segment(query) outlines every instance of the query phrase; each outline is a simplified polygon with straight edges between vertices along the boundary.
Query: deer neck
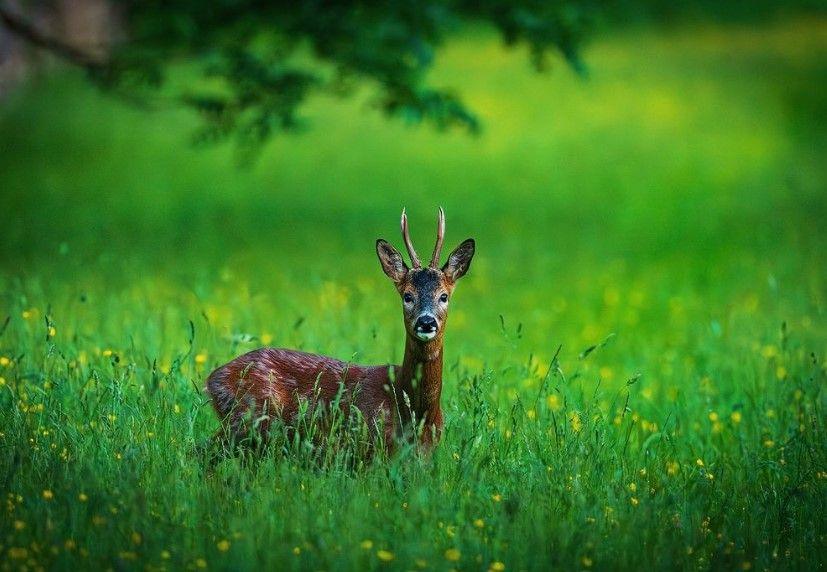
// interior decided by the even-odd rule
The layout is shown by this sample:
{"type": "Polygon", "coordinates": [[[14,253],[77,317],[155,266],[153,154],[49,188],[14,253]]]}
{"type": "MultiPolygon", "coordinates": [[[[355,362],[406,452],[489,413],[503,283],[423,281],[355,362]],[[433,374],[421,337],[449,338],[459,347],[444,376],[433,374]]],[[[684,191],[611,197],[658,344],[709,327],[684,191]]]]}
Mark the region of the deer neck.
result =
{"type": "MultiPolygon", "coordinates": [[[[443,352],[442,334],[436,338],[424,343],[407,336],[403,362],[397,373],[397,387],[408,395],[411,411],[415,416],[417,423],[424,419],[427,423],[434,423],[440,416],[440,401],[442,386],[443,352]]],[[[407,410],[404,398],[401,394],[402,398],[399,402],[400,409],[407,410]]],[[[404,416],[409,417],[411,412],[401,411],[404,416]]]]}

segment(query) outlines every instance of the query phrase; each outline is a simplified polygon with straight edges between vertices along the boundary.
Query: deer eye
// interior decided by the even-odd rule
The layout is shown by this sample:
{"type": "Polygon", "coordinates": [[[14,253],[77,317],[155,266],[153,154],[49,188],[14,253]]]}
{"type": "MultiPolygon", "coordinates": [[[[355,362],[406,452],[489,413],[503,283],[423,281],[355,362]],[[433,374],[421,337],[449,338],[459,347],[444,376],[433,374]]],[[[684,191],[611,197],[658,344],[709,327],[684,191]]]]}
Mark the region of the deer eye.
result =
{"type": "Polygon", "coordinates": [[[403,296],[403,299],[406,304],[409,304],[413,302],[413,296],[409,293],[406,292],[403,296]]]}
{"type": "Polygon", "coordinates": [[[439,302],[446,303],[448,300],[448,294],[446,293],[442,293],[439,299],[441,301],[439,302]]]}

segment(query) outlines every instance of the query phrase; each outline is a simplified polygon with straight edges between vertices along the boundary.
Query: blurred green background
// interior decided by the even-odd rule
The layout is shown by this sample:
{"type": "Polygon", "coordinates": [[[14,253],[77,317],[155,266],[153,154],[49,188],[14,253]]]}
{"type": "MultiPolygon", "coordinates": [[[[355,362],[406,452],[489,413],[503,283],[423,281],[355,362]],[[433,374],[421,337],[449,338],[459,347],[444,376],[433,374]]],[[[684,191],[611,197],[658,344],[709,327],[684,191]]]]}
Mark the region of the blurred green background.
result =
{"type": "Polygon", "coordinates": [[[71,566],[68,538],[103,563],[160,562],[162,549],[171,551],[176,566],[290,565],[295,567],[410,566],[419,555],[437,568],[532,567],[692,566],[819,569],[824,564],[824,361],[827,356],[827,130],[827,19],[791,16],[756,22],[691,22],[666,26],[640,23],[600,31],[581,53],[589,71],[583,78],[557,60],[547,74],[533,71],[523,51],[505,49],[491,29],[471,26],[443,46],[430,77],[431,84],[458,89],[483,122],[481,134],[445,133],[384,117],[372,108],[367,87],[346,100],[314,95],[303,109],[308,128],[271,139],[252,163],[241,167],[233,144],[193,147],[196,114],[163,103],[147,111],[97,91],[74,72],[37,74],[0,103],[0,318],[10,317],[1,339],[4,420],[3,467],[12,475],[0,491],[29,498],[16,509],[25,529],[2,525],[8,562],[33,540],[44,547],[36,562],[71,566]],[[211,368],[264,342],[372,364],[401,360],[403,337],[397,296],[378,266],[373,243],[380,236],[400,246],[398,219],[404,205],[420,252],[431,249],[438,205],[447,211],[447,249],[469,236],[477,240],[477,257],[454,297],[446,340],[446,439],[435,460],[446,487],[430,490],[427,477],[403,489],[375,475],[366,491],[352,477],[331,477],[273,460],[278,483],[308,486],[307,498],[269,497],[273,481],[252,474],[244,504],[222,496],[222,483],[205,484],[188,452],[218,426],[198,389],[211,368]],[[467,396],[470,379],[485,379],[493,451],[510,465],[471,474],[453,465],[471,432],[467,396]],[[543,457],[558,423],[581,436],[580,417],[603,439],[628,418],[611,396],[629,390],[636,426],[596,452],[583,444],[543,457]],[[545,499],[484,517],[491,535],[480,541],[470,503],[510,495],[545,499]],[[102,526],[86,508],[45,502],[42,489],[67,499],[95,494],[104,515],[111,495],[125,520],[102,526]],[[651,511],[631,513],[629,481],[673,476],[670,463],[681,466],[682,482],[652,486],[651,511]],[[571,382],[556,382],[566,413],[550,419],[561,403],[544,389],[549,361],[560,344],[560,366],[571,382]],[[46,435],[31,452],[27,441],[49,426],[74,463],[63,468],[46,435]],[[529,423],[544,445],[509,448],[508,441],[529,423]],[[411,513],[383,504],[386,521],[369,516],[374,498],[411,503],[411,513]],[[647,438],[667,427],[674,443],[652,456],[647,438]],[[188,517],[150,532],[151,512],[188,517]],[[318,521],[309,515],[320,506],[348,508],[318,521]],[[562,502],[574,473],[588,483],[562,502]],[[599,532],[576,532],[594,517],[607,523],[599,532]],[[713,469],[718,489],[692,484],[713,469]],[[719,540],[698,532],[710,514],[719,540]],[[273,553],[258,553],[253,537],[268,539],[273,553]],[[675,513],[683,521],[681,531],[663,532],[675,513]],[[225,560],[224,536],[242,560],[225,560]],[[92,409],[80,395],[97,391],[101,396],[92,409]],[[104,436],[88,429],[89,418],[108,428],[104,436]],[[129,483],[149,491],[138,502],[129,483]],[[586,359],[583,350],[608,339],[586,359]],[[459,531],[445,537],[442,521],[459,531]],[[168,440],[155,446],[147,432],[168,440]],[[287,525],[279,515],[302,515],[287,525]],[[53,382],[65,391],[49,398],[53,382]],[[394,538],[388,522],[407,535],[394,538]],[[191,320],[196,336],[188,355],[191,320]]]}
{"type": "Polygon", "coordinates": [[[695,303],[691,320],[703,327],[742,300],[758,298],[762,315],[779,322],[824,310],[824,125],[825,33],[823,21],[796,20],[752,26],[710,26],[664,31],[620,31],[596,40],[585,53],[592,71],[582,80],[563,65],[547,76],[533,73],[521,52],[504,50],[489,33],[471,31],[446,47],[434,72],[434,84],[459,84],[468,102],[482,116],[486,130],[478,137],[407,126],[374,113],[359,96],[350,101],[313,98],[305,113],[311,123],[306,132],[277,137],[250,168],[237,169],[233,146],[193,148],[187,144],[198,120],[186,112],[137,110],[89,89],[74,76],[45,77],[14,93],[3,106],[3,259],[8,281],[30,281],[46,296],[92,293],[108,296],[155,279],[173,287],[152,297],[158,308],[173,306],[181,288],[202,305],[219,285],[248,289],[261,308],[234,307],[225,317],[224,329],[280,332],[314,309],[313,298],[326,283],[351,292],[348,308],[387,332],[378,346],[371,341],[339,338],[342,331],[330,331],[325,349],[357,350],[371,360],[384,359],[399,345],[395,298],[378,268],[372,244],[380,235],[398,243],[398,214],[404,205],[411,211],[413,236],[422,249],[430,248],[437,204],[447,209],[449,243],[474,235],[480,245],[474,276],[460,291],[451,338],[480,344],[498,327],[498,315],[525,324],[527,335],[546,351],[601,320],[600,330],[632,329],[627,343],[646,343],[645,332],[660,337],[662,310],[674,296],[695,303]],[[632,322],[625,320],[632,289],[644,292],[632,322]]]}

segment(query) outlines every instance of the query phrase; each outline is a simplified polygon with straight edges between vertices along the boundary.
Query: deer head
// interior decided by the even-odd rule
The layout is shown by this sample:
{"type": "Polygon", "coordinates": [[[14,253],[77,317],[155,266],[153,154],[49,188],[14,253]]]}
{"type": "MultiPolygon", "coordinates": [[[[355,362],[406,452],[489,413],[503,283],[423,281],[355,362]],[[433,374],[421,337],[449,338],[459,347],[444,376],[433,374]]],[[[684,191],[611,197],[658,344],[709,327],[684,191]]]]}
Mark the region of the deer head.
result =
{"type": "Polygon", "coordinates": [[[439,262],[445,228],[445,217],[441,207],[439,211],[436,243],[430,263],[427,268],[423,268],[409,236],[407,217],[403,208],[401,219],[401,228],[404,242],[411,260],[411,269],[407,266],[400,252],[383,239],[377,239],[376,248],[383,271],[393,282],[401,298],[405,325],[409,337],[420,342],[425,343],[442,336],[446,322],[449,304],[456,283],[468,270],[475,251],[475,243],[473,239],[466,239],[450,254],[445,264],[440,269],[439,262]]]}

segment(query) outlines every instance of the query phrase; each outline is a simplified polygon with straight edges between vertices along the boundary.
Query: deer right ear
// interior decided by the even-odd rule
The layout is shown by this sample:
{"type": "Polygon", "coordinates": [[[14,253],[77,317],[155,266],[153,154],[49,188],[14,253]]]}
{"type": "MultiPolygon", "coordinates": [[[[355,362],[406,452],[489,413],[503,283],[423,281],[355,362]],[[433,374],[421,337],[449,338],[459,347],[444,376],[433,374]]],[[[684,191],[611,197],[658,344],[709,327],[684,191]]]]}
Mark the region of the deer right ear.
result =
{"type": "Polygon", "coordinates": [[[376,243],[376,249],[383,271],[394,283],[398,283],[402,281],[407,273],[408,268],[399,252],[393,246],[383,239],[378,239],[376,243]]]}
{"type": "Polygon", "coordinates": [[[442,270],[450,281],[455,282],[464,275],[468,271],[470,264],[475,252],[475,240],[470,238],[464,241],[450,254],[446,263],[442,268],[442,270]]]}

